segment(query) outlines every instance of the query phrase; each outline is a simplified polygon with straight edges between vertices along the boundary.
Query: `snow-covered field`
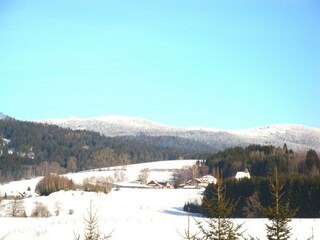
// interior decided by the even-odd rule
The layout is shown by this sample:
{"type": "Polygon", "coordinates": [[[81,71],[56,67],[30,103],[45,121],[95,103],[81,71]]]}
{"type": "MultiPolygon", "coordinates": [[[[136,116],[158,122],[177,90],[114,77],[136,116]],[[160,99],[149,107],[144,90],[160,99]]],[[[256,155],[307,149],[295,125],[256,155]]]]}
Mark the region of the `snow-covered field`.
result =
{"type": "MultiPolygon", "coordinates": [[[[112,232],[111,239],[183,239],[179,234],[183,234],[187,227],[188,215],[181,210],[186,201],[201,198],[202,190],[194,189],[138,189],[122,188],[118,191],[114,190],[108,194],[78,191],[56,192],[47,197],[36,197],[24,199],[24,204],[28,218],[11,218],[5,216],[5,208],[6,200],[2,200],[0,214],[4,217],[0,217],[0,239],[10,240],[29,239],[45,240],[58,239],[74,239],[74,233],[83,236],[84,226],[83,219],[86,215],[91,203],[99,218],[100,230],[107,234],[112,232]],[[60,209],[59,215],[46,218],[35,218],[29,217],[37,201],[45,204],[53,215],[58,205],[60,209]]],[[[134,181],[142,168],[150,168],[149,180],[165,180],[171,177],[172,169],[180,168],[186,165],[191,165],[196,161],[169,161],[143,164],[129,165],[124,172],[128,181],[134,181]]],[[[320,239],[319,219],[294,219],[291,224],[293,229],[292,239],[304,240],[313,235],[315,239],[320,239]]],[[[243,228],[246,234],[265,240],[265,219],[236,219],[240,223],[244,223],[243,228]]],[[[0,190],[2,194],[9,191],[25,191],[29,186],[33,192],[39,178],[35,179],[14,182],[0,186],[0,190]]],[[[96,176],[112,176],[115,171],[114,167],[98,171],[70,174],[65,175],[80,183],[85,177],[96,176]]],[[[191,232],[197,232],[193,218],[191,218],[191,232]]]]}

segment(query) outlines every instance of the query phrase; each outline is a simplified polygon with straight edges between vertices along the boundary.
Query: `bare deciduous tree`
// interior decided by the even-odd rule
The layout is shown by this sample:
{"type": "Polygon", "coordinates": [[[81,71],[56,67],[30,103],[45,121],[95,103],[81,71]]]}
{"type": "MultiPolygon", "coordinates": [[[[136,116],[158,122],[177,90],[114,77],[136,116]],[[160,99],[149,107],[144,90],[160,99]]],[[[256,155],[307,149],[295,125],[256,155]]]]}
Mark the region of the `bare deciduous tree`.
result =
{"type": "Polygon", "coordinates": [[[49,211],[47,206],[42,203],[38,202],[36,202],[35,205],[35,207],[32,212],[32,217],[50,217],[51,215],[50,211],[49,211]]]}
{"type": "Polygon", "coordinates": [[[7,216],[14,217],[25,217],[26,215],[24,206],[23,201],[23,200],[16,198],[15,198],[9,202],[6,209],[7,216]]]}
{"type": "Polygon", "coordinates": [[[57,201],[56,203],[55,201],[54,208],[54,212],[57,217],[60,213],[62,209],[61,204],[61,203],[57,201]]]}
{"type": "Polygon", "coordinates": [[[140,183],[146,184],[149,176],[149,169],[147,168],[145,168],[141,170],[139,175],[138,176],[138,181],[142,182],[140,183]]]}
{"type": "Polygon", "coordinates": [[[117,169],[114,173],[114,180],[117,182],[122,182],[126,180],[126,177],[124,171],[120,170],[117,169]]]}

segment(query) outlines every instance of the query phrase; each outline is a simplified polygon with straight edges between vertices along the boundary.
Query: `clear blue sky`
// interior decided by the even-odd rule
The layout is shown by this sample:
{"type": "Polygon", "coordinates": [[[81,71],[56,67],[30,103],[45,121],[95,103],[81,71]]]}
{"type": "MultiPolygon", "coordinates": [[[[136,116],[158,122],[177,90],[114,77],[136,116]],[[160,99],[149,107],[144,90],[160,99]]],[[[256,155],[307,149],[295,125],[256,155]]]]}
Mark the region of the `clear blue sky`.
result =
{"type": "Polygon", "coordinates": [[[91,117],[112,114],[140,117],[176,126],[198,126],[228,129],[238,129],[278,123],[294,123],[320,127],[320,2],[316,0],[256,0],[163,0],[159,1],[79,0],[32,1],[0,0],[0,112],[22,120],[35,120],[53,118],[66,118],[70,116],[91,117]]]}

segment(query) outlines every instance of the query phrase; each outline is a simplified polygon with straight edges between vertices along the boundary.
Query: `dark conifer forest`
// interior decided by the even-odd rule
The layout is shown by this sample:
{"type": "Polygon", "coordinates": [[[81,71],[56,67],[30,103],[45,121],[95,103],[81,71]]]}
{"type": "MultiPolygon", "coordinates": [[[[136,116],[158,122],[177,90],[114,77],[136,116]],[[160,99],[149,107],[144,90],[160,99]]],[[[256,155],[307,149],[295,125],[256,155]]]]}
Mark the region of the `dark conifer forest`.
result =
{"type": "MultiPolygon", "coordinates": [[[[272,194],[270,193],[269,184],[272,178],[262,177],[254,177],[250,179],[243,179],[239,181],[232,179],[226,179],[226,198],[234,200],[237,202],[233,213],[233,217],[242,218],[247,218],[245,217],[254,218],[265,217],[261,211],[261,207],[267,207],[272,201],[272,194]]],[[[320,176],[289,176],[283,177],[283,176],[279,178],[280,183],[284,185],[282,194],[285,200],[288,202],[291,209],[298,209],[294,217],[301,218],[320,218],[320,176]]],[[[205,198],[211,199],[215,189],[213,185],[209,185],[204,194],[205,198]]]]}
{"type": "MultiPolygon", "coordinates": [[[[260,217],[265,217],[261,210],[269,205],[272,200],[272,195],[269,188],[270,182],[274,177],[276,168],[279,175],[279,180],[283,186],[282,192],[284,199],[288,202],[291,209],[296,209],[295,217],[304,218],[320,218],[320,176],[319,172],[320,162],[318,154],[315,150],[310,149],[305,153],[299,152],[295,153],[284,144],[283,147],[252,145],[244,148],[238,147],[226,149],[210,156],[206,162],[211,172],[215,173],[217,169],[221,169],[226,186],[226,198],[237,202],[233,213],[233,217],[249,217],[253,218],[260,217]],[[251,179],[245,178],[237,181],[234,177],[237,171],[250,171],[251,179]]],[[[216,188],[211,184],[206,189],[204,193],[205,198],[211,199],[216,188]]],[[[201,208],[194,206],[195,211],[200,211],[201,208]]]]}
{"type": "Polygon", "coordinates": [[[18,121],[11,118],[0,120],[0,181],[16,180],[41,175],[46,175],[52,172],[61,174],[67,171],[76,171],[135,163],[184,158],[197,158],[202,155],[202,151],[179,146],[175,147],[165,146],[157,143],[166,141],[160,137],[154,138],[152,140],[142,142],[132,139],[124,137],[107,137],[91,131],[65,129],[57,126],[40,123],[18,121]]]}
{"type": "Polygon", "coordinates": [[[306,152],[298,152],[296,153],[292,150],[287,148],[287,145],[284,143],[283,147],[277,147],[270,145],[250,145],[244,148],[240,147],[229,148],[212,155],[208,158],[206,162],[211,172],[216,168],[222,169],[223,177],[227,178],[235,176],[237,171],[244,171],[246,168],[252,176],[261,177],[273,176],[275,167],[277,167],[280,175],[298,175],[319,176],[320,162],[319,158],[315,150],[311,149],[306,152]]]}

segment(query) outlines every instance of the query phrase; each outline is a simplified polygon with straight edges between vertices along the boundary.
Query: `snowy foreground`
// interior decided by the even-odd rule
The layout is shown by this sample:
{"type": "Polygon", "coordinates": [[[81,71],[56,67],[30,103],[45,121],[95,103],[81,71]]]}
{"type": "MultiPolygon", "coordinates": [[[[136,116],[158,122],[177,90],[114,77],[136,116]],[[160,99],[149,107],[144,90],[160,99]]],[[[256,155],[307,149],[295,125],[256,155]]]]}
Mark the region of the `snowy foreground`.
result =
{"type": "MultiPolygon", "coordinates": [[[[0,239],[10,240],[29,239],[49,240],[58,239],[74,239],[74,233],[83,235],[84,227],[83,220],[91,203],[99,218],[100,230],[107,234],[112,232],[111,239],[183,239],[179,234],[183,234],[187,227],[188,215],[181,210],[186,201],[200,198],[203,190],[191,189],[138,189],[122,188],[118,191],[114,190],[108,194],[99,194],[90,192],[72,191],[66,192],[62,191],[54,193],[47,197],[36,197],[24,199],[24,204],[28,218],[15,218],[5,217],[5,200],[1,203],[0,218],[0,239]],[[59,215],[46,218],[35,218],[29,217],[37,201],[45,204],[53,215],[58,204],[60,211],[59,215]]],[[[127,167],[126,174],[129,182],[138,175],[139,170],[147,167],[151,170],[149,179],[158,177],[162,179],[166,176],[170,176],[171,170],[181,165],[185,166],[187,162],[170,161],[167,166],[165,162],[132,165],[127,167]]],[[[320,219],[294,219],[291,223],[293,230],[293,235],[291,239],[305,240],[313,235],[315,239],[320,239],[320,219]]],[[[265,240],[265,219],[238,219],[237,222],[244,223],[243,228],[247,234],[265,240]]],[[[39,179],[20,181],[0,186],[1,194],[10,189],[19,190],[29,187],[33,190],[39,179]]],[[[82,178],[96,174],[107,176],[112,175],[113,169],[106,169],[104,171],[70,174],[66,175],[78,181],[82,178]]],[[[193,218],[190,218],[192,232],[197,232],[193,218]]]]}

